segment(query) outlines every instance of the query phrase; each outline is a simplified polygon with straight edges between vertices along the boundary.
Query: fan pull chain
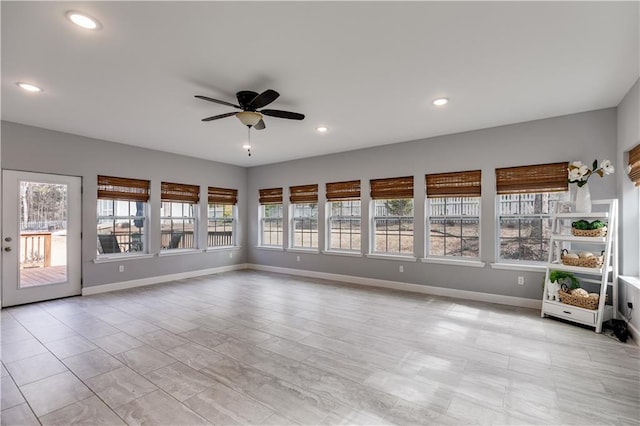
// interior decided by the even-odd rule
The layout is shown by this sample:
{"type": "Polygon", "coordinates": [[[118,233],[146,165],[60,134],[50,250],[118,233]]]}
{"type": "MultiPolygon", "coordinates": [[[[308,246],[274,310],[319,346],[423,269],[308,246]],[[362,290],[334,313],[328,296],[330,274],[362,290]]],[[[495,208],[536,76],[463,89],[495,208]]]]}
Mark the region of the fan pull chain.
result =
{"type": "Polygon", "coordinates": [[[250,134],[251,126],[247,126],[248,130],[248,149],[247,147],[248,156],[251,157],[251,147],[250,134]]]}

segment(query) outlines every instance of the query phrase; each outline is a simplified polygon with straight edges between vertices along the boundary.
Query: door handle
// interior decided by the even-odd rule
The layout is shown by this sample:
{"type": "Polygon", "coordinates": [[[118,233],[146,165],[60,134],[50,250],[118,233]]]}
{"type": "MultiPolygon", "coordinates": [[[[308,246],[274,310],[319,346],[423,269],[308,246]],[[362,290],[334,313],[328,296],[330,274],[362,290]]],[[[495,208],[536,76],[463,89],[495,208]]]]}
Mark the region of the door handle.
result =
{"type": "Polygon", "coordinates": [[[4,251],[9,252],[12,250],[11,247],[6,247],[5,246],[4,251]]]}

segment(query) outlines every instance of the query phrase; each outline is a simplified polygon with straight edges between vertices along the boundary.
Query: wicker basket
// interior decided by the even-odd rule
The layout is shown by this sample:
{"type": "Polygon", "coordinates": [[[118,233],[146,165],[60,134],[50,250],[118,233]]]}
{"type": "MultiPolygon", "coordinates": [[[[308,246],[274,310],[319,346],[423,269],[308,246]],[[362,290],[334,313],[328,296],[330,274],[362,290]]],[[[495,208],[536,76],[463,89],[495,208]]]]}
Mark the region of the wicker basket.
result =
{"type": "Polygon", "coordinates": [[[579,229],[572,227],[571,230],[573,236],[584,237],[605,237],[607,233],[607,227],[605,226],[606,227],[596,229],[586,230],[579,229]]]}
{"type": "Polygon", "coordinates": [[[558,294],[561,302],[566,304],[575,306],[586,309],[593,310],[597,310],[599,302],[599,296],[595,295],[587,297],[577,296],[572,295],[569,293],[562,290],[559,290],[558,294]]]}
{"type": "Polygon", "coordinates": [[[584,267],[591,268],[599,268],[603,266],[604,260],[604,252],[599,256],[594,256],[586,258],[573,258],[565,256],[567,251],[568,250],[564,249],[561,254],[561,261],[563,265],[572,266],[584,267]]]}

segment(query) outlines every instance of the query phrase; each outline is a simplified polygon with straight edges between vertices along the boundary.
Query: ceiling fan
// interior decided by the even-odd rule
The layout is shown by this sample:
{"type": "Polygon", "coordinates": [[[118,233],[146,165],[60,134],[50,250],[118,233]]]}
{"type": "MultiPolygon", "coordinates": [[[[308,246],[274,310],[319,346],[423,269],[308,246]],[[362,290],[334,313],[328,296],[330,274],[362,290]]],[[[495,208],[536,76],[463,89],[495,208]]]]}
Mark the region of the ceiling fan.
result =
{"type": "Polygon", "coordinates": [[[195,97],[200,99],[232,107],[243,111],[240,112],[230,112],[202,119],[202,121],[210,121],[228,117],[235,115],[245,126],[261,130],[265,128],[265,124],[262,115],[274,117],[297,120],[303,120],[306,115],[298,113],[272,109],[261,109],[274,101],[279,97],[279,93],[271,89],[269,89],[259,94],[252,91],[239,91],[236,96],[239,105],[205,96],[197,95],[195,97]]]}

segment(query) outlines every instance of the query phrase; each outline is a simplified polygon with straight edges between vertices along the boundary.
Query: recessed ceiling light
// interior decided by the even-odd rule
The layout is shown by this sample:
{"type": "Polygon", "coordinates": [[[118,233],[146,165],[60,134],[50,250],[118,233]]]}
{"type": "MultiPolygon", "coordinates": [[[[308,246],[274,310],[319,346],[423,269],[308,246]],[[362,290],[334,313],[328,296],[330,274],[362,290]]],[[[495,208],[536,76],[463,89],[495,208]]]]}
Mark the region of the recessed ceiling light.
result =
{"type": "Polygon", "coordinates": [[[100,28],[99,22],[95,19],[87,15],[74,11],[70,11],[65,14],[69,20],[75,24],[83,28],[92,30],[100,28]]]}
{"type": "Polygon", "coordinates": [[[242,148],[245,149],[251,149],[251,145],[249,144],[245,144],[247,143],[243,144],[242,148]]]}
{"type": "Polygon", "coordinates": [[[42,89],[39,87],[32,84],[22,82],[18,82],[17,85],[24,90],[31,92],[42,92],[42,89]]]}
{"type": "Polygon", "coordinates": [[[438,98],[434,100],[433,103],[436,106],[442,106],[448,103],[449,100],[446,98],[438,98]]]}
{"type": "Polygon", "coordinates": [[[328,128],[324,126],[320,126],[319,128],[318,126],[316,130],[321,133],[327,132],[328,130],[328,128]]]}

